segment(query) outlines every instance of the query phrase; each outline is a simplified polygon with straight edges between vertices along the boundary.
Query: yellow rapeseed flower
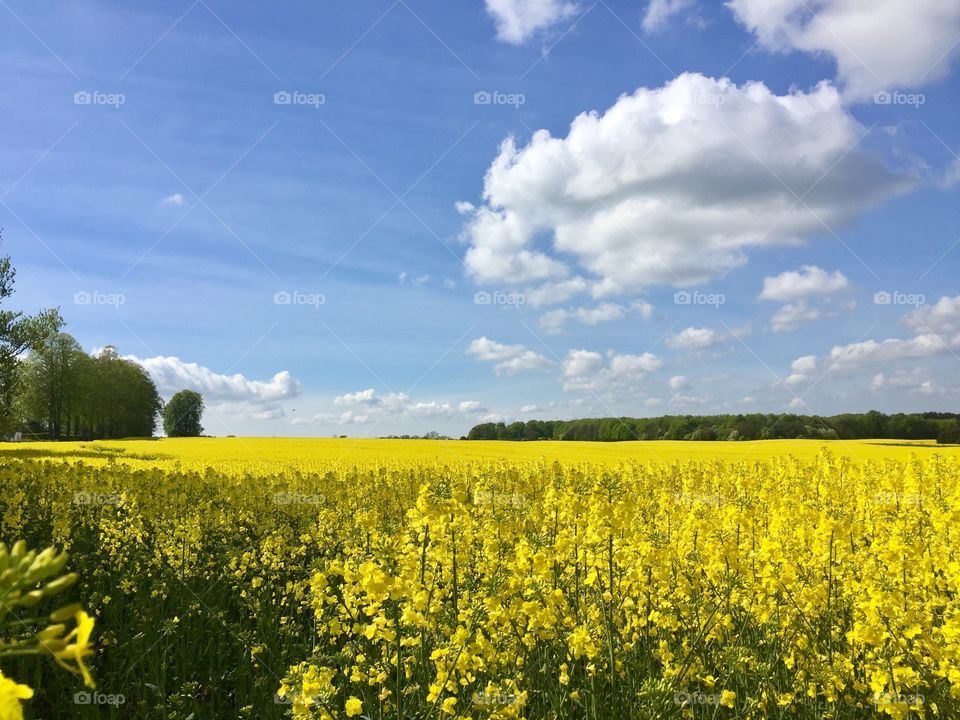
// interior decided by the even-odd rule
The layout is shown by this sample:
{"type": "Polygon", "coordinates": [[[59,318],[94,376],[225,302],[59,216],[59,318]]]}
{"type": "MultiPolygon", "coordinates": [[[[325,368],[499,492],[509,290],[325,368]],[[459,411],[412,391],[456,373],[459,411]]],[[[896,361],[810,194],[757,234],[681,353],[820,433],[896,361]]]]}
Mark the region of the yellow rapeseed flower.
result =
{"type": "Polygon", "coordinates": [[[24,720],[23,709],[20,701],[32,699],[34,693],[30,687],[18,683],[6,677],[0,672],[0,720],[24,720]]]}
{"type": "Polygon", "coordinates": [[[76,613],[75,617],[76,627],[63,639],[68,643],[64,648],[54,651],[53,655],[58,664],[71,671],[82,675],[85,685],[92,690],[96,685],[83,659],[92,655],[94,651],[91,641],[91,637],[95,623],[94,618],[81,610],[76,613]],[[75,641],[70,643],[70,639],[75,641]]]}
{"type": "Polygon", "coordinates": [[[362,711],[362,701],[352,695],[345,703],[345,711],[347,716],[350,717],[360,715],[362,711]]]}

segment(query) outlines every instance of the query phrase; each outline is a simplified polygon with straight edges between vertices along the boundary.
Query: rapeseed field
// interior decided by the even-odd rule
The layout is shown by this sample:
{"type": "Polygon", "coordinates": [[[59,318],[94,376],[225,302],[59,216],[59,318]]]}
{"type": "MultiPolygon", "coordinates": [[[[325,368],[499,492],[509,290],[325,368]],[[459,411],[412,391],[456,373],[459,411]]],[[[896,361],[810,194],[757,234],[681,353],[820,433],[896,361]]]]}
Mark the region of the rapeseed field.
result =
{"type": "Polygon", "coordinates": [[[884,442],[632,443],[611,444],[201,438],[184,440],[12,445],[0,451],[0,539],[68,552],[67,568],[80,579],[62,596],[85,634],[66,673],[42,653],[16,655],[4,637],[0,717],[257,718],[770,718],[959,717],[960,709],[960,453],[954,448],[884,442]]]}

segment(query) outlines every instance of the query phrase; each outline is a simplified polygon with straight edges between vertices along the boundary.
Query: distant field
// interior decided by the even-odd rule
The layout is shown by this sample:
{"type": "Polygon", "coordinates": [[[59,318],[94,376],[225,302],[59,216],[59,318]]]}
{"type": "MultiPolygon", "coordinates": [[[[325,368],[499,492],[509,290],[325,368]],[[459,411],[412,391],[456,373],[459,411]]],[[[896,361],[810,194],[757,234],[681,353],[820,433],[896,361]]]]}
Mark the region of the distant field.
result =
{"type": "Polygon", "coordinates": [[[673,462],[685,460],[737,462],[747,460],[763,461],[787,455],[806,460],[813,459],[823,448],[855,460],[907,459],[912,453],[923,459],[936,453],[960,458],[960,446],[939,446],[932,441],[859,440],[841,441],[805,440],[778,440],[741,442],[653,441],[607,443],[546,441],[530,442],[383,440],[377,439],[222,438],[155,439],[58,443],[32,442],[0,445],[0,455],[34,459],[60,458],[94,464],[121,462],[136,467],[180,468],[187,470],[215,469],[240,473],[267,474],[293,469],[314,471],[318,463],[376,464],[396,460],[426,460],[448,462],[467,460],[502,460],[515,462],[549,460],[566,462],[617,463],[623,461],[673,462]]]}

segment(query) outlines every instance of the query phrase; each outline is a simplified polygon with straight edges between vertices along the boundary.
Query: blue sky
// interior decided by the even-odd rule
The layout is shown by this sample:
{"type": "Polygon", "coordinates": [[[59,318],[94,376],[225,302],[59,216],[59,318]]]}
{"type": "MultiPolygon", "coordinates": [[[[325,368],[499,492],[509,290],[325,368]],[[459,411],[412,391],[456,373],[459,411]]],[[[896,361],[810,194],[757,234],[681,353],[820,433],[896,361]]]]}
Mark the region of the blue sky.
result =
{"type": "Polygon", "coordinates": [[[294,2],[268,8],[202,0],[164,4],[80,2],[57,8],[5,0],[2,60],[0,216],[4,245],[18,269],[17,308],[60,307],[71,333],[89,350],[111,344],[148,367],[165,395],[189,386],[206,394],[208,432],[259,435],[375,435],[432,430],[458,435],[481,420],[676,413],[956,409],[960,391],[960,213],[958,209],[960,2],[738,0],[724,4],[680,0],[490,0],[467,4],[407,0],[337,4],[294,2]]]}

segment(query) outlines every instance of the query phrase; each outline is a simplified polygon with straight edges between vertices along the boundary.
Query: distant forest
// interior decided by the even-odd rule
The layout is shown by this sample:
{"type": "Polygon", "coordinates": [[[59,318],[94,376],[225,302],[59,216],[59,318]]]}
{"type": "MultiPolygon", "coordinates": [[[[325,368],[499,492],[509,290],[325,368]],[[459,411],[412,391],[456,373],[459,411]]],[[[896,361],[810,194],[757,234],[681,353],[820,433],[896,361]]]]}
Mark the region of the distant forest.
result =
{"type": "Polygon", "coordinates": [[[790,414],[762,414],[697,416],[687,415],[646,418],[597,418],[570,420],[535,420],[509,423],[484,423],[474,426],[466,437],[470,440],[500,440],[523,441],[547,440],[596,441],[605,442],[639,440],[739,441],[769,439],[868,439],[936,440],[945,444],[960,443],[960,414],[937,412],[887,415],[876,411],[857,414],[850,413],[827,417],[790,414]]]}

